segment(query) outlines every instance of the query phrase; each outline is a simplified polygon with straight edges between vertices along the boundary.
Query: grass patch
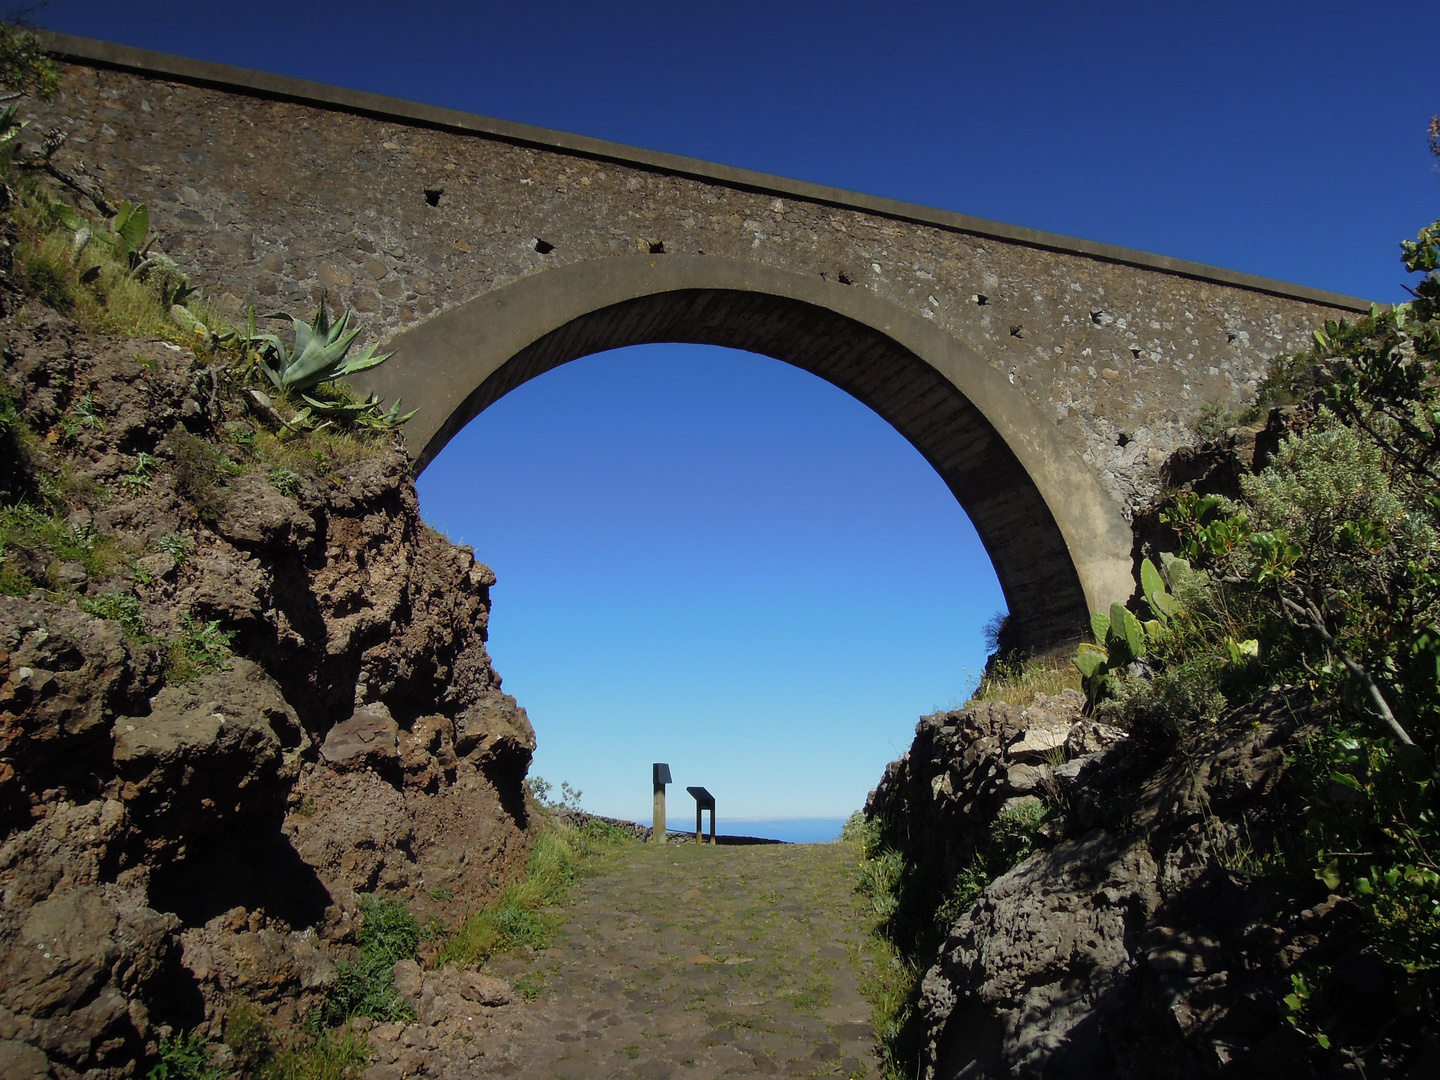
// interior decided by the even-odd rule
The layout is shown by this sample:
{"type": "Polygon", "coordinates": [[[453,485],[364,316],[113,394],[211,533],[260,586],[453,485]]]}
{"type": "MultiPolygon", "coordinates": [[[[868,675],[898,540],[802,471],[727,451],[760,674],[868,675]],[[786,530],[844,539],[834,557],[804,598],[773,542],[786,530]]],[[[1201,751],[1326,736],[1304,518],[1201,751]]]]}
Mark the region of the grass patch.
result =
{"type": "MultiPolygon", "coordinates": [[[[284,494],[293,494],[303,476],[322,478],[359,461],[373,458],[386,449],[387,444],[364,430],[353,431],[331,427],[305,433],[303,437],[282,437],[263,429],[254,432],[254,438],[249,447],[258,459],[270,466],[270,481],[284,494]]],[[[286,414],[295,411],[295,405],[282,396],[277,402],[277,409],[286,414]]]]}
{"type": "Polygon", "coordinates": [[[173,682],[186,682],[205,674],[229,669],[232,656],[230,646],[237,632],[221,629],[219,620],[200,622],[188,614],[183,617],[180,637],[165,642],[167,678],[173,682]]]}
{"type": "Polygon", "coordinates": [[[337,1032],[323,1032],[306,1046],[281,1053],[259,1073],[259,1080],[356,1080],[368,1064],[369,1048],[364,1035],[345,1026],[337,1032]]]}
{"type": "Polygon", "coordinates": [[[82,599],[79,603],[80,609],[96,617],[116,622],[127,635],[136,640],[146,640],[147,637],[138,601],[133,595],[112,592],[93,597],[82,599]]]}
{"type": "Polygon", "coordinates": [[[44,195],[37,192],[23,198],[14,215],[23,236],[15,259],[23,289],[52,308],[76,320],[84,330],[140,338],[159,338],[179,344],[194,344],[194,337],[171,320],[161,297],[166,281],[163,274],[144,280],[131,276],[130,268],[115,258],[112,250],[101,242],[92,242],[76,253],[71,229],[54,226],[48,221],[49,211],[44,195]]]}
{"type": "Polygon", "coordinates": [[[35,588],[53,588],[58,586],[57,572],[63,563],[79,562],[93,581],[109,577],[120,555],[113,538],[100,536],[89,526],[71,527],[60,513],[27,503],[0,508],[0,594],[23,595],[35,588]]]}
{"type": "Polygon", "coordinates": [[[395,989],[393,978],[394,966],[399,960],[418,958],[421,929],[417,921],[401,901],[370,895],[361,899],[362,923],[356,960],[352,963],[342,963],[337,966],[337,982],[322,1008],[320,1018],[325,1025],[333,1026],[356,1016],[368,1016],[384,1022],[414,1019],[414,1006],[395,989]]]}
{"type": "Polygon", "coordinates": [[[236,1068],[232,1075],[259,1080],[355,1080],[367,1066],[368,1046],[364,1036],[347,1026],[334,1031],[322,1031],[288,1047],[279,1047],[264,1017],[254,1005],[242,998],[230,1003],[223,1030],[223,1041],[233,1055],[236,1068]]]}
{"type": "Polygon", "coordinates": [[[1067,655],[1032,659],[1017,663],[1005,662],[990,665],[970,701],[975,703],[993,701],[1003,702],[1022,708],[1030,705],[1037,694],[1055,695],[1067,689],[1082,690],[1081,675],[1067,655]]]}
{"type": "Polygon", "coordinates": [[[459,929],[447,940],[439,962],[473,965],[496,955],[525,948],[542,949],[551,943],[560,921],[551,909],[565,902],[575,884],[588,874],[606,851],[634,841],[613,825],[593,820],[579,826],[548,823],[541,825],[522,878],[508,886],[490,906],[469,915],[459,929]]]}

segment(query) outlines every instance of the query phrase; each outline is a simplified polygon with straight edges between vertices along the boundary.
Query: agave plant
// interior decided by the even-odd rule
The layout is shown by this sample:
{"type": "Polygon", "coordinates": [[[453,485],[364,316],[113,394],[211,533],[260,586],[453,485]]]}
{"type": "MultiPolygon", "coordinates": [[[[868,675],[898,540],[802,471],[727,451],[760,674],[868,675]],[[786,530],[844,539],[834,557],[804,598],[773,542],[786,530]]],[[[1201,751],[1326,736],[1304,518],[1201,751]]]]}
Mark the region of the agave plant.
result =
{"type": "Polygon", "coordinates": [[[286,318],[292,322],[295,334],[293,351],[287,349],[283,341],[275,334],[259,335],[253,339],[261,346],[258,356],[259,365],[277,390],[301,393],[325,382],[346,377],[373,367],[389,358],[390,353],[376,355],[373,345],[357,356],[347,359],[347,355],[361,328],[351,326],[355,319],[353,312],[346,312],[332,324],[323,299],[316,315],[310,323],[283,312],[272,313],[266,318],[286,318]]]}
{"type": "Polygon", "coordinates": [[[301,426],[314,424],[317,428],[336,422],[346,426],[353,425],[377,429],[393,429],[406,423],[418,410],[402,413],[402,402],[399,398],[389,410],[382,410],[382,400],[372,393],[360,401],[323,401],[302,392],[301,397],[307,404],[292,422],[301,426]]]}

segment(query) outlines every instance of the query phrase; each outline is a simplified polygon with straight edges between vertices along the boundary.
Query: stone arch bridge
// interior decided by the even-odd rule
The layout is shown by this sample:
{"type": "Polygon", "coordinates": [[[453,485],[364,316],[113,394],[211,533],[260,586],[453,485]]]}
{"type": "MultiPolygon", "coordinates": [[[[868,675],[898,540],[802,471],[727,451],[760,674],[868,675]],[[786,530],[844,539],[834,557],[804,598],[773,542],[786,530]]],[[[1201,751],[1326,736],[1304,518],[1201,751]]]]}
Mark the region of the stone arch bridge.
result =
{"type": "Polygon", "coordinates": [[[60,95],[29,110],[38,129],[60,125],[70,136],[57,161],[81,162],[115,197],[147,202],[160,243],[223,309],[310,307],[319,295],[361,312],[396,355],[369,375],[367,387],[421,409],[407,431],[421,469],[468,420],[511,389],[559,364],[602,350],[646,342],[704,342],[759,352],[806,369],[849,392],[889,421],[937,470],[970,516],[995,565],[1020,641],[1040,647],[1079,636],[1089,611],[1132,592],[1130,512],[1155,490],[1157,464],[1182,443],[1205,402],[1236,403],[1252,392],[1269,356],[1303,348],[1319,322],[1369,305],[1318,290],[868,196],[393,99],[61,35],[46,35],[65,72],[60,95]]]}

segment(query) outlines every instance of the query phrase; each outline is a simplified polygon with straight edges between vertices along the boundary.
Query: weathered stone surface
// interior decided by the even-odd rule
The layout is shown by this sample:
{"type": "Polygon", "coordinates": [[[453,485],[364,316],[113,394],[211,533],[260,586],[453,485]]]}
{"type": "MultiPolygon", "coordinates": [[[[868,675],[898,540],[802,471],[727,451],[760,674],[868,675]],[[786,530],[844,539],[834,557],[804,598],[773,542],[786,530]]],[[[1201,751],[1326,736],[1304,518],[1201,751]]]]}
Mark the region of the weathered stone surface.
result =
{"type": "Polygon", "coordinates": [[[312,931],[294,932],[268,925],[263,917],[252,917],[242,908],[236,908],[199,927],[187,928],[182,934],[182,962],[195,978],[214,1010],[219,1010],[234,994],[261,1006],[284,1002],[301,1011],[315,1004],[335,982],[336,966],[312,931]]]}
{"type": "Polygon", "coordinates": [[[1324,965],[1358,974],[1329,984],[1349,1016],[1378,1027],[1386,1021],[1392,989],[1373,957],[1359,909],[1335,897],[1304,910],[1284,901],[1264,877],[1235,873],[1236,854],[1270,842],[1286,811],[1276,792],[1312,718],[1324,715],[1303,690],[1275,690],[1242,712],[1192,729],[1181,747],[1134,736],[1087,718],[1076,718],[1052,757],[1076,755],[1050,766],[1015,760],[1012,751],[1035,726],[1051,724],[1059,699],[1039,699],[1028,709],[985,704],[923,719],[909,754],[891,766],[866,807],[883,825],[883,837],[916,868],[935,868],[933,900],[937,905],[959,872],[993,857],[998,814],[1049,804],[1049,818],[1030,838],[1036,850],[993,881],[957,920],[923,982],[924,1073],[935,1080],[1099,1078],[1190,1080],[1220,1076],[1331,1076],[1333,1063],[1283,1019],[1291,974],[1324,965]],[[1032,782],[1039,769],[1050,770],[1055,786],[1032,782]]]}
{"type": "Polygon", "coordinates": [[[510,987],[503,979],[450,965],[434,971],[424,971],[414,960],[403,960],[395,965],[394,978],[396,989],[415,1004],[418,1023],[432,1027],[453,1020],[462,1022],[473,1019],[474,1006],[498,1007],[509,1004],[513,999],[510,987]]]}
{"type": "Polygon", "coordinates": [[[235,478],[226,485],[225,505],[216,522],[217,533],[241,549],[289,547],[301,552],[307,551],[315,533],[315,523],[294,500],[281,494],[263,474],[247,473],[235,478]]]}
{"type": "MultiPolygon", "coordinates": [[[[113,756],[116,772],[123,782],[119,795],[154,842],[184,843],[197,838],[217,822],[267,805],[282,808],[288,783],[284,737],[292,750],[301,743],[303,734],[293,709],[284,701],[276,684],[251,661],[236,659],[228,670],[209,674],[192,683],[166,687],[154,698],[149,716],[120,717],[115,723],[113,756]]],[[[298,759],[291,757],[289,773],[298,769],[298,759]]]]}
{"type": "Polygon", "coordinates": [[[158,667],[153,651],[132,646],[117,623],[95,618],[80,611],[36,600],[6,598],[0,609],[0,741],[0,819],[30,814],[26,794],[59,787],[73,789],[77,796],[95,791],[94,768],[109,756],[108,729],[117,712],[142,706],[146,692],[158,682],[158,667]]]}
{"type": "Polygon", "coordinates": [[[1143,843],[1098,832],[1033,856],[996,881],[952,929],[937,966],[925,975],[922,1009],[933,1020],[927,1034],[932,1077],[1103,1075],[1105,1049],[1098,1033],[1106,1015],[1128,1003],[1123,993],[1134,962],[1131,955],[1136,927],[1144,923],[1157,904],[1156,869],[1143,843]]]}

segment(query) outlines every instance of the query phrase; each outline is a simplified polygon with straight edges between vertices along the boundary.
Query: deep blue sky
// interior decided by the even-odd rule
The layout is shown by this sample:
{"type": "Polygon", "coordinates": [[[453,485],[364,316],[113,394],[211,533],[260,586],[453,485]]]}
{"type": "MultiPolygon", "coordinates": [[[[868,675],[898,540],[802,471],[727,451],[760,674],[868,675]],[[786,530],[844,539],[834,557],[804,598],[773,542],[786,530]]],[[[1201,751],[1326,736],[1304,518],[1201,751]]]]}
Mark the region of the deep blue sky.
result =
{"type": "MultiPolygon", "coordinates": [[[[1409,3],[674,3],[107,3],[53,1],[36,20],[58,30],[383,93],[926,204],[1382,300],[1403,298],[1396,242],[1440,213],[1440,193],[1423,134],[1440,94],[1427,53],[1440,38],[1440,3],[1409,3]]],[[[581,786],[591,809],[644,816],[649,760],[669,757],[679,782],[709,785],[726,816],[840,815],[857,806],[922,710],[960,698],[983,658],[978,627],[1001,604],[993,576],[956,506],[925,464],[884,424],[833,388],[772,361],[714,350],[655,347],[582,360],[530,383],[480,416],[420,480],[425,515],[497,568],[492,649],[509,688],[529,707],[542,741],[537,771],[581,786]]]]}

